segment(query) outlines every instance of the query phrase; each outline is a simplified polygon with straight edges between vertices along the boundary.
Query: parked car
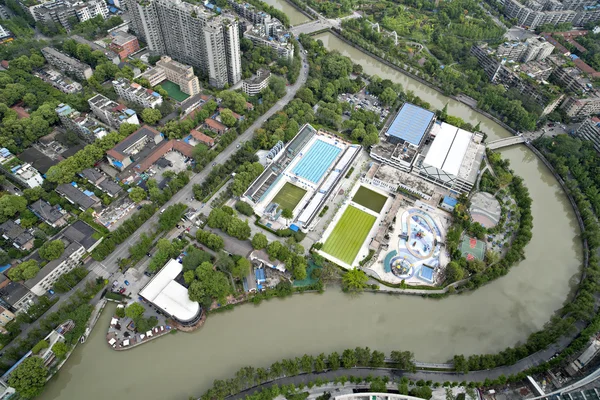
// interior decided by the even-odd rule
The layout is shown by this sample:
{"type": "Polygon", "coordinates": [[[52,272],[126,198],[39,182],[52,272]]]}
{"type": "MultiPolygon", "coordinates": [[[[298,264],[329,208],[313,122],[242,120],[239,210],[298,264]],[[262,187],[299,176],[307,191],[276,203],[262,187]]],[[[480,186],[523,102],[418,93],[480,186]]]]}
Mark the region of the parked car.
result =
{"type": "Polygon", "coordinates": [[[49,289],[48,292],[50,295],[54,295],[56,293],[51,289],[49,289]]]}
{"type": "Polygon", "coordinates": [[[129,286],[130,282],[129,284],[128,280],[126,280],[124,281],[125,285],[129,286]]]}
{"type": "Polygon", "coordinates": [[[125,292],[125,288],[121,288],[119,291],[120,294],[123,294],[125,292]]]}

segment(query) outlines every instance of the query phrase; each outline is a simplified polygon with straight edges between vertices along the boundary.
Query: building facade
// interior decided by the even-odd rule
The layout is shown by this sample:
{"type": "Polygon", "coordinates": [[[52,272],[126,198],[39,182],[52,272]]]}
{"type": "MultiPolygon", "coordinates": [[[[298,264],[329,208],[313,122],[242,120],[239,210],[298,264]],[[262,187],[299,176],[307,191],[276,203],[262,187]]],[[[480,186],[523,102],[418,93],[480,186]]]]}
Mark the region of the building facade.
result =
{"type": "Polygon", "coordinates": [[[269,70],[259,69],[256,76],[248,79],[244,80],[242,85],[242,89],[247,95],[252,96],[258,95],[261,91],[268,87],[270,79],[271,73],[269,70]]]}
{"type": "Polygon", "coordinates": [[[60,52],[54,48],[50,47],[45,47],[40,50],[48,63],[58,68],[60,71],[72,74],[78,79],[83,80],[89,79],[93,73],[92,68],[87,64],[83,63],[78,60],[60,52]]]}
{"type": "Polygon", "coordinates": [[[145,108],[154,108],[158,107],[162,104],[163,100],[162,96],[158,93],[150,89],[147,89],[136,83],[133,83],[124,78],[119,78],[112,82],[114,90],[120,98],[127,101],[138,105],[145,108]]]}
{"type": "Polygon", "coordinates": [[[181,91],[192,96],[197,94],[201,91],[199,80],[194,74],[193,67],[181,63],[173,60],[167,56],[163,56],[156,64],[156,69],[160,69],[164,74],[166,79],[178,85],[179,85],[181,91]]]}
{"type": "Polygon", "coordinates": [[[576,119],[582,119],[586,117],[600,113],[600,93],[596,92],[585,98],[580,98],[572,96],[567,97],[560,107],[570,117],[576,119]]]}
{"type": "Polygon", "coordinates": [[[156,54],[165,54],[179,61],[200,69],[207,74],[212,85],[223,87],[230,80],[229,75],[235,80],[238,68],[241,72],[239,57],[239,40],[236,39],[237,21],[227,16],[218,16],[210,12],[206,8],[179,0],[151,0],[147,1],[133,0],[126,0],[127,8],[130,12],[133,28],[138,35],[147,43],[150,50],[156,54]],[[228,57],[232,65],[227,65],[228,57]]]}
{"type": "Polygon", "coordinates": [[[139,121],[135,111],[115,102],[100,94],[99,94],[87,100],[92,112],[103,122],[117,130],[121,124],[126,123],[139,125],[139,121]]]}
{"type": "Polygon", "coordinates": [[[590,141],[593,145],[596,151],[600,153],[600,117],[591,117],[593,118],[586,119],[575,132],[575,136],[581,138],[579,139],[590,141]]]}
{"type": "Polygon", "coordinates": [[[112,41],[109,47],[111,50],[118,54],[121,60],[126,59],[130,55],[136,52],[140,49],[139,43],[137,37],[128,33],[121,31],[117,31],[112,33],[112,41]]]}

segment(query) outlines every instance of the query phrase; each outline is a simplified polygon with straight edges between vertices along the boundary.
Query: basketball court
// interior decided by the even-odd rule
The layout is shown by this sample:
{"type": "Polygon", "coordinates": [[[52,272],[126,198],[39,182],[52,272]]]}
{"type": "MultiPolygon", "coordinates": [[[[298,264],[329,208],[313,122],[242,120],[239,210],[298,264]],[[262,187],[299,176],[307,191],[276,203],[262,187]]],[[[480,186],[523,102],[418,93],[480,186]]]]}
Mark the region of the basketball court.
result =
{"type": "Polygon", "coordinates": [[[461,253],[468,261],[476,259],[483,260],[485,255],[485,243],[475,238],[464,236],[460,247],[461,253]]]}

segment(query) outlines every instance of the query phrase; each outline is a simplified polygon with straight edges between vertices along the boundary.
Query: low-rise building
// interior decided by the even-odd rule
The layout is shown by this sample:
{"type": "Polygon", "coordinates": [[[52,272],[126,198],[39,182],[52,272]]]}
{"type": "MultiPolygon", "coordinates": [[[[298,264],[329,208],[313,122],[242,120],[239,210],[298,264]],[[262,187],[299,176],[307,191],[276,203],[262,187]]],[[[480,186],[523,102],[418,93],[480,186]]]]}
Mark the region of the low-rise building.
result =
{"type": "Polygon", "coordinates": [[[82,256],[86,253],[91,252],[94,248],[98,246],[102,239],[95,239],[93,236],[96,232],[93,228],[81,221],[77,221],[64,231],[60,238],[65,245],[65,249],[62,255],[58,259],[52,260],[42,267],[35,277],[24,282],[24,286],[37,296],[42,296],[51,288],[62,275],[71,271],[77,266],[82,264],[82,256]]]}
{"type": "Polygon", "coordinates": [[[95,209],[101,207],[101,200],[95,196],[93,192],[86,191],[82,191],[78,188],[76,183],[72,182],[71,184],[61,184],[56,188],[56,192],[58,193],[66,199],[71,203],[77,206],[81,211],[85,211],[90,208],[95,209]]]}
{"type": "Polygon", "coordinates": [[[243,33],[243,37],[252,41],[254,45],[259,46],[270,47],[277,53],[279,57],[284,58],[289,60],[293,59],[294,51],[294,47],[290,40],[291,36],[289,32],[281,22],[275,18],[271,18],[267,21],[251,26],[243,33]]]}
{"type": "Polygon", "coordinates": [[[43,178],[39,172],[29,163],[24,163],[15,156],[6,148],[0,148],[0,169],[10,179],[19,184],[29,188],[33,188],[39,186],[43,183],[43,178]]]}
{"type": "Polygon", "coordinates": [[[67,213],[58,206],[53,206],[41,199],[38,200],[27,207],[39,218],[50,226],[55,228],[64,226],[67,222],[67,213]]]}
{"type": "Polygon", "coordinates": [[[400,190],[409,192],[417,196],[427,200],[431,199],[435,192],[435,186],[409,173],[401,171],[394,167],[384,164],[373,163],[361,181],[391,193],[395,193],[400,190]]]}
{"type": "Polygon", "coordinates": [[[12,220],[8,220],[0,225],[0,233],[3,238],[8,241],[16,248],[20,250],[32,250],[34,243],[34,236],[30,233],[24,228],[12,220]]]}
{"type": "Polygon", "coordinates": [[[223,124],[222,123],[210,118],[206,118],[208,119],[205,119],[204,126],[208,129],[218,134],[222,134],[226,132],[227,131],[227,127],[223,124]]]}
{"type": "Polygon", "coordinates": [[[193,128],[190,132],[190,136],[196,141],[200,143],[204,144],[210,147],[214,146],[215,142],[215,140],[211,137],[205,134],[194,129],[193,128]]]}
{"type": "Polygon", "coordinates": [[[593,117],[585,120],[574,133],[575,136],[581,138],[579,139],[590,141],[593,145],[596,151],[600,153],[600,117],[593,117]]]}
{"type": "Polygon", "coordinates": [[[162,96],[158,93],[150,89],[147,89],[135,82],[131,82],[127,79],[123,78],[119,78],[113,81],[112,84],[118,96],[124,100],[138,105],[145,108],[154,108],[158,107],[162,104],[163,100],[162,96]]]}
{"type": "Polygon", "coordinates": [[[571,96],[567,97],[560,107],[569,117],[580,120],[592,115],[599,114],[600,112],[600,92],[594,92],[583,98],[571,96]]]}
{"type": "Polygon", "coordinates": [[[0,307],[0,327],[4,327],[10,322],[16,318],[15,314],[6,308],[1,306],[0,307]]]}
{"type": "Polygon", "coordinates": [[[111,197],[116,197],[123,189],[120,185],[115,182],[109,177],[95,169],[89,168],[82,171],[80,175],[101,190],[111,197]]]}
{"type": "Polygon", "coordinates": [[[63,75],[59,72],[51,68],[47,68],[35,71],[34,70],[33,74],[51,85],[64,93],[68,94],[79,93],[82,89],[82,85],[63,75]]]}
{"type": "Polygon", "coordinates": [[[78,43],[86,45],[90,47],[92,51],[98,51],[103,53],[107,60],[111,62],[116,65],[120,64],[121,60],[117,54],[113,51],[102,46],[92,41],[86,39],[78,35],[71,35],[70,37],[78,43]]]}
{"type": "Polygon", "coordinates": [[[136,52],[140,49],[139,43],[137,37],[126,32],[125,32],[119,30],[111,33],[112,41],[109,47],[111,50],[118,54],[121,60],[126,59],[130,55],[136,52]]]}
{"type": "Polygon", "coordinates": [[[86,141],[91,142],[106,135],[109,131],[101,123],[88,114],[79,112],[68,105],[60,103],[55,111],[58,115],[61,122],[66,128],[75,132],[86,141]]]}
{"type": "Polygon", "coordinates": [[[12,32],[1,25],[0,26],[0,44],[9,42],[13,40],[14,38],[14,36],[12,32]]]}
{"type": "Polygon", "coordinates": [[[125,170],[130,164],[144,157],[138,157],[138,154],[144,154],[143,150],[147,148],[153,148],[164,139],[162,134],[153,128],[146,125],[144,125],[124,139],[111,149],[107,151],[107,159],[110,164],[121,171],[125,170]]]}
{"type": "Polygon", "coordinates": [[[145,72],[140,75],[139,77],[147,80],[152,87],[156,86],[166,79],[166,74],[163,69],[159,68],[148,68],[145,72]]]}
{"type": "Polygon", "coordinates": [[[202,318],[202,309],[198,303],[190,300],[188,294],[188,290],[177,281],[178,276],[182,273],[183,267],[177,260],[171,259],[148,283],[139,293],[141,297],[152,304],[163,312],[163,313],[182,325],[187,326],[196,324],[202,318]]]}
{"type": "Polygon", "coordinates": [[[58,51],[54,48],[50,47],[45,47],[40,50],[48,63],[56,67],[61,71],[71,74],[81,80],[88,80],[93,74],[92,68],[87,64],[83,63],[78,60],[58,51]]]}
{"type": "Polygon", "coordinates": [[[5,308],[16,314],[26,310],[33,302],[35,295],[31,292],[23,284],[16,282],[11,282],[0,289],[0,304],[5,308]]]}
{"type": "Polygon", "coordinates": [[[247,95],[252,96],[258,95],[261,91],[268,87],[270,79],[271,73],[269,70],[259,69],[255,77],[244,80],[242,85],[242,89],[247,95]]]}
{"type": "Polygon", "coordinates": [[[178,85],[183,93],[193,96],[199,93],[201,89],[198,78],[194,74],[193,67],[181,63],[173,60],[167,56],[162,56],[160,60],[156,64],[156,68],[160,69],[164,72],[166,79],[178,85]]]}
{"type": "Polygon", "coordinates": [[[115,102],[100,94],[97,95],[88,100],[92,112],[103,122],[115,129],[119,128],[121,124],[126,123],[139,125],[139,121],[135,111],[115,102]]]}

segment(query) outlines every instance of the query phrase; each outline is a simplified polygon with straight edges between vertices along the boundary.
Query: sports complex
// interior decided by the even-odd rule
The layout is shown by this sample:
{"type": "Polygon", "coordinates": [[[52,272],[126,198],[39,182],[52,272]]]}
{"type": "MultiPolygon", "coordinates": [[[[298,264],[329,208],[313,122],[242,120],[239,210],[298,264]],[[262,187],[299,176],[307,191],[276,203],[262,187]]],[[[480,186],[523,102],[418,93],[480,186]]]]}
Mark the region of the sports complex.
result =
{"type": "Polygon", "coordinates": [[[325,231],[321,239],[323,246],[319,252],[326,258],[346,268],[351,268],[369,253],[369,245],[375,233],[384,214],[385,207],[388,202],[388,196],[382,190],[361,184],[354,187],[325,231]]]}
{"type": "Polygon", "coordinates": [[[325,131],[318,131],[307,123],[301,128],[296,136],[285,146],[279,144],[270,151],[268,157],[269,163],[262,174],[255,180],[244,194],[243,199],[251,204],[268,228],[278,229],[289,226],[293,230],[309,230],[312,223],[330,196],[341,181],[360,152],[361,146],[351,144],[325,131]],[[290,221],[280,217],[284,209],[289,209],[293,214],[293,219],[290,221]]]}

